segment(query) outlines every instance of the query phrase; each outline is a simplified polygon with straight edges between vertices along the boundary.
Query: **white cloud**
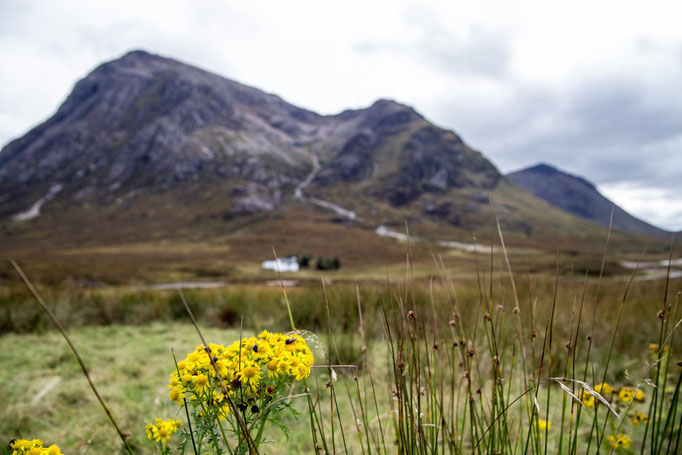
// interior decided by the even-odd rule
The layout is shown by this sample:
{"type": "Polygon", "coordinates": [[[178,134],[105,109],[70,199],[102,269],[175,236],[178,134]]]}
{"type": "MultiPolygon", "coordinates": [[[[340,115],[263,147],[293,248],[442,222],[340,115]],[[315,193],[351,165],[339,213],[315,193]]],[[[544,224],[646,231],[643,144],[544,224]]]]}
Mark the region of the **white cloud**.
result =
{"type": "Polygon", "coordinates": [[[631,214],[643,219],[648,220],[651,224],[678,231],[682,229],[682,200],[680,200],[679,193],[673,189],[668,189],[642,186],[638,183],[628,182],[623,182],[614,184],[602,185],[599,188],[602,193],[622,207],[627,207],[631,214]]]}

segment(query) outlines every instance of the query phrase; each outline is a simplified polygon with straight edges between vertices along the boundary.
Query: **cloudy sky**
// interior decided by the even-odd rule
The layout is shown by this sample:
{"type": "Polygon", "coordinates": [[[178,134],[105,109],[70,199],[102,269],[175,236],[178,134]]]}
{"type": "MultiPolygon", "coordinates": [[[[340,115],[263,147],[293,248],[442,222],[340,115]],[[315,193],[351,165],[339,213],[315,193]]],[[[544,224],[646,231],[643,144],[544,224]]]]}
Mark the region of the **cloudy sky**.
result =
{"type": "Polygon", "coordinates": [[[453,129],[505,172],[543,161],[594,181],[606,195],[637,216],[665,228],[682,230],[682,30],[680,1],[497,1],[473,0],[414,2],[382,1],[211,1],[205,0],[183,1],[0,0],[0,141],[3,145],[53,113],[77,80],[101,62],[139,48],[184,61],[282,96],[287,101],[323,113],[335,113],[344,109],[367,106],[378,98],[392,98],[410,105],[441,126],[453,129]]]}

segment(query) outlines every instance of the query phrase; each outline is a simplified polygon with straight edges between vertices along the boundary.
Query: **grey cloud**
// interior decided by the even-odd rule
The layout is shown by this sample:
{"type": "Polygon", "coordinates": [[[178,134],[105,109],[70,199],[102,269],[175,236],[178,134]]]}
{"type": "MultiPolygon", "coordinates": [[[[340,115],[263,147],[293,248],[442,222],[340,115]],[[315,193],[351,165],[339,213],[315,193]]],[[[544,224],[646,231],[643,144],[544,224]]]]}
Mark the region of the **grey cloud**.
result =
{"type": "Polygon", "coordinates": [[[398,55],[406,59],[413,59],[417,63],[430,66],[436,70],[459,76],[502,77],[507,73],[510,60],[510,51],[506,40],[503,35],[490,32],[479,26],[470,27],[463,38],[446,27],[436,23],[413,24],[418,27],[420,36],[417,40],[404,42],[393,40],[362,40],[355,43],[354,49],[362,53],[377,53],[386,52],[398,55]]]}
{"type": "Polygon", "coordinates": [[[602,78],[581,80],[566,92],[534,90],[521,86],[503,103],[480,106],[465,106],[445,108],[439,116],[449,124],[457,125],[473,145],[481,149],[506,171],[541,161],[550,162],[599,183],[608,183],[626,180],[679,187],[682,165],[682,100],[672,86],[665,99],[652,99],[648,87],[632,81],[602,78]]]}
{"type": "Polygon", "coordinates": [[[499,77],[507,73],[510,57],[510,53],[506,42],[503,36],[487,32],[478,27],[471,28],[465,40],[458,40],[446,28],[437,27],[424,29],[422,38],[417,45],[416,54],[426,63],[452,74],[467,74],[499,77]]]}
{"type": "Polygon", "coordinates": [[[647,100],[647,87],[631,81],[625,82],[617,80],[604,80],[593,83],[586,83],[572,94],[569,107],[565,115],[573,119],[580,124],[580,130],[589,134],[580,136],[585,140],[589,140],[591,144],[605,146],[623,144],[630,146],[636,146],[648,144],[678,135],[682,130],[682,100],[674,93],[670,93],[671,99],[678,98],[676,104],[669,103],[670,99],[666,100],[647,100]]]}

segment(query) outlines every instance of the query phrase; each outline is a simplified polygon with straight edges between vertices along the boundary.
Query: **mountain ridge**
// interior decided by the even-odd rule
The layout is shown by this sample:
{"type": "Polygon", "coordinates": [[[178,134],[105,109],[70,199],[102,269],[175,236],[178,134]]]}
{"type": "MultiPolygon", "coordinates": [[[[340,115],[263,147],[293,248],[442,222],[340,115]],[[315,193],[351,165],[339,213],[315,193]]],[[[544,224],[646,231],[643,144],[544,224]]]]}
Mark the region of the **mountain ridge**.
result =
{"type": "Polygon", "coordinates": [[[372,233],[380,225],[402,230],[406,219],[421,238],[470,239],[472,232],[489,229],[491,207],[510,240],[549,239],[556,236],[573,237],[600,236],[602,229],[595,224],[573,217],[510,183],[484,155],[468,146],[455,132],[432,124],[412,107],[383,98],[366,107],[324,116],[288,103],[280,97],[174,60],[138,50],[100,65],[79,81],[54,115],[0,150],[0,229],[7,235],[30,237],[43,226],[46,240],[57,229],[65,242],[101,242],[103,237],[135,241],[197,230],[196,235],[242,235],[245,226],[267,233],[267,239],[277,239],[283,218],[296,225],[287,212],[309,215],[312,231],[325,233],[327,229],[316,225],[319,211],[326,214],[319,223],[334,223],[372,233]],[[73,235],[73,223],[108,224],[107,234],[89,226],[73,235]]]}
{"type": "MultiPolygon", "coordinates": [[[[78,201],[90,199],[94,192],[107,199],[107,192],[117,197],[141,187],[166,187],[199,176],[206,168],[225,178],[237,178],[243,186],[255,188],[275,206],[284,191],[289,192],[314,164],[313,156],[319,157],[321,170],[311,187],[328,187],[347,181],[363,180],[379,174],[385,185],[404,185],[407,191],[368,189],[371,194],[397,205],[412,201],[424,193],[446,189],[447,185],[492,187],[500,177],[498,170],[480,154],[468,148],[455,133],[433,126],[412,108],[392,100],[380,99],[368,107],[325,116],[291,105],[279,97],[174,60],[141,51],[132,51],[120,58],[100,65],[77,83],[71,93],[53,116],[3,148],[0,154],[0,194],[19,196],[40,185],[42,193],[57,182],[65,186],[63,195],[70,195],[78,201]],[[398,169],[381,154],[385,146],[403,149],[398,169]],[[422,152],[432,141],[440,141],[443,149],[422,152]],[[456,166],[456,161],[466,159],[476,167],[456,166]],[[487,178],[471,174],[479,171],[489,174],[487,178]]],[[[0,216],[19,207],[0,208],[0,216]]]]}
{"type": "Polygon", "coordinates": [[[673,234],[635,217],[601,194],[593,183],[582,177],[568,173],[546,163],[538,164],[507,174],[507,178],[528,190],[534,195],[567,212],[608,227],[611,220],[611,211],[613,207],[613,228],[650,235],[665,236],[673,234]]]}

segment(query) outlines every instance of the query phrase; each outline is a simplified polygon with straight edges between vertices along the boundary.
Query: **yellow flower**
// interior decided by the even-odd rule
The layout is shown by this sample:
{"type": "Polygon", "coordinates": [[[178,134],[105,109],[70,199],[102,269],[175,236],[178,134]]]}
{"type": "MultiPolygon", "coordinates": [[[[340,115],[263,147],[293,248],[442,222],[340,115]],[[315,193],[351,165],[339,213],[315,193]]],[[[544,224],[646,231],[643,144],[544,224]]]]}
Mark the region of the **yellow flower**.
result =
{"type": "Polygon", "coordinates": [[[196,351],[202,350],[204,349],[200,346],[198,346],[195,351],[189,354],[187,359],[189,362],[196,363],[200,358],[200,354],[196,351]]]}
{"type": "Polygon", "coordinates": [[[261,376],[261,372],[260,368],[254,365],[250,365],[244,367],[240,372],[240,379],[244,384],[249,386],[253,389],[258,386],[261,376]]]}
{"type": "Polygon", "coordinates": [[[151,424],[147,424],[145,428],[147,438],[150,440],[153,438],[154,430],[156,429],[155,425],[151,424]]]}
{"type": "Polygon", "coordinates": [[[10,448],[13,449],[13,454],[26,454],[33,446],[34,441],[38,441],[42,447],[42,441],[38,440],[29,441],[24,439],[19,439],[12,441],[9,445],[10,448]]]}
{"type": "Polygon", "coordinates": [[[171,434],[170,428],[164,424],[160,428],[154,427],[153,437],[156,442],[160,442],[162,444],[166,444],[170,440],[171,434]]]}
{"type": "Polygon", "coordinates": [[[638,389],[635,389],[631,387],[622,387],[618,395],[618,397],[622,402],[626,403],[630,403],[634,400],[639,401],[644,401],[645,397],[644,392],[638,389]]]}
{"type": "Polygon", "coordinates": [[[18,439],[10,442],[9,447],[12,451],[12,455],[62,455],[62,453],[57,445],[52,445],[48,447],[43,447],[43,441],[36,439],[30,441],[23,439],[18,439]]]}
{"type": "Polygon", "coordinates": [[[275,379],[278,375],[277,369],[278,361],[277,359],[271,359],[267,364],[267,370],[268,378],[272,378],[275,377],[275,379]]]}
{"type": "Polygon", "coordinates": [[[594,387],[594,390],[602,395],[609,395],[613,394],[614,390],[613,386],[612,388],[608,383],[600,383],[594,387]]]}
{"type": "Polygon", "coordinates": [[[178,375],[175,371],[171,373],[170,378],[170,382],[168,386],[167,386],[169,389],[177,386],[180,385],[180,381],[178,379],[178,375]]]}
{"type": "Polygon", "coordinates": [[[182,426],[182,422],[179,420],[170,420],[170,418],[167,422],[170,427],[174,429],[173,430],[174,432],[182,426]]]}
{"type": "Polygon", "coordinates": [[[584,406],[588,408],[594,408],[596,403],[595,397],[590,393],[586,391],[582,391],[579,397],[584,406]]]}
{"type": "Polygon", "coordinates": [[[608,441],[611,447],[616,449],[621,447],[626,449],[630,447],[631,443],[631,439],[627,436],[622,434],[618,434],[614,436],[612,435],[608,437],[608,441]]]}
{"type": "Polygon", "coordinates": [[[300,357],[301,358],[301,362],[307,366],[308,367],[312,366],[314,363],[314,358],[312,354],[309,350],[306,350],[307,352],[302,353],[300,357]]]}
{"type": "Polygon", "coordinates": [[[180,405],[184,404],[183,403],[183,400],[186,396],[183,392],[181,388],[177,387],[174,387],[174,388],[170,390],[169,395],[170,399],[180,405]]]}
{"type": "Polygon", "coordinates": [[[645,399],[645,395],[643,391],[639,389],[638,388],[635,392],[635,394],[634,398],[636,401],[643,402],[645,399]]]}
{"type": "Polygon", "coordinates": [[[534,423],[537,429],[541,431],[543,431],[551,429],[551,422],[541,419],[537,419],[534,423]]]}
{"type": "Polygon", "coordinates": [[[640,423],[644,422],[644,423],[648,421],[648,419],[647,415],[637,411],[636,411],[630,415],[630,419],[633,425],[636,426],[640,423]]]}
{"type": "Polygon", "coordinates": [[[197,392],[202,393],[208,389],[209,385],[209,379],[206,375],[202,373],[194,377],[193,382],[194,385],[197,392]]]}
{"type": "Polygon", "coordinates": [[[288,360],[288,365],[290,374],[292,375],[296,375],[298,371],[297,372],[298,369],[301,365],[300,359],[296,356],[290,356],[288,360]]]}
{"type": "Polygon", "coordinates": [[[147,424],[146,430],[148,439],[152,439],[156,442],[165,445],[170,439],[173,433],[175,433],[181,425],[181,421],[171,419],[164,421],[158,418],[155,419],[155,424],[147,424]]]}

